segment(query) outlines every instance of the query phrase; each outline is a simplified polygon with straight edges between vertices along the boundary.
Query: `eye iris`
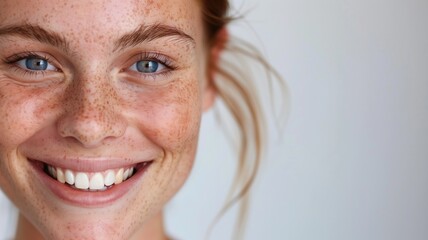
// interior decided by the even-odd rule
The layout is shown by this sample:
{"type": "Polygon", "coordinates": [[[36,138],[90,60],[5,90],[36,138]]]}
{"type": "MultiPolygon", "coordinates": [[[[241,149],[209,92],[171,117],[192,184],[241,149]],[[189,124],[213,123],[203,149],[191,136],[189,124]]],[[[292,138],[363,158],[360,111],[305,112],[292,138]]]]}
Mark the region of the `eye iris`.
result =
{"type": "Polygon", "coordinates": [[[26,67],[31,70],[46,70],[48,66],[48,62],[47,61],[43,59],[33,58],[27,58],[25,62],[26,67]]]}
{"type": "Polygon", "coordinates": [[[137,62],[137,70],[144,73],[153,73],[157,71],[159,67],[159,63],[158,63],[154,61],[141,61],[137,62]]]}

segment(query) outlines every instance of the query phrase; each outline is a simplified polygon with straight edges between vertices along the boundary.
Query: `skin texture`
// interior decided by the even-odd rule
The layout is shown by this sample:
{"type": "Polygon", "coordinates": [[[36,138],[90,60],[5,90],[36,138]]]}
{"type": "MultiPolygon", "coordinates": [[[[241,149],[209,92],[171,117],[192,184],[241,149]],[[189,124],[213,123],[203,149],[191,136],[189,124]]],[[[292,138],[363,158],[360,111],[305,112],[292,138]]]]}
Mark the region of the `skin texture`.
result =
{"type": "Polygon", "coordinates": [[[202,112],[210,107],[214,98],[214,93],[208,83],[207,55],[210,51],[205,47],[201,12],[197,2],[185,0],[133,1],[129,0],[113,1],[62,1],[58,0],[30,1],[2,0],[0,4],[0,28],[20,24],[36,25],[56,33],[66,41],[67,49],[33,39],[15,35],[0,35],[0,129],[0,187],[21,211],[17,239],[165,239],[162,224],[162,207],[180,188],[189,174],[195,155],[202,112]],[[112,204],[101,207],[74,206],[60,199],[43,185],[30,162],[29,158],[34,159],[56,158],[71,161],[78,159],[96,159],[102,165],[102,159],[114,158],[132,162],[137,159],[153,161],[143,176],[128,193],[112,204]],[[168,36],[117,49],[114,44],[121,36],[134,31],[142,24],[163,24],[179,29],[192,38],[194,42],[175,36],[168,36]],[[12,56],[30,51],[48,58],[55,70],[34,74],[25,73],[14,63],[6,62],[12,56]],[[159,73],[149,75],[139,74],[130,68],[146,52],[155,52],[169,59],[174,68],[165,68],[159,73]]]}

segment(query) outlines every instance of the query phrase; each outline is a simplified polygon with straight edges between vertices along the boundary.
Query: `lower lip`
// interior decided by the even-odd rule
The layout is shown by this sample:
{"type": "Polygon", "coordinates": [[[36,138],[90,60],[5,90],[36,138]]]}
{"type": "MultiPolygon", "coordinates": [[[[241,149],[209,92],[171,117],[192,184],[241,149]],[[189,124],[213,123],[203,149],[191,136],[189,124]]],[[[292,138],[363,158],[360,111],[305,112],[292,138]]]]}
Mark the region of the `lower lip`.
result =
{"type": "Polygon", "coordinates": [[[150,163],[139,169],[132,177],[121,183],[113,186],[104,191],[99,191],[95,192],[78,190],[73,188],[66,184],[61,183],[46,174],[43,170],[42,164],[41,162],[31,161],[36,173],[39,177],[44,185],[55,195],[60,199],[69,204],[74,206],[91,208],[96,207],[103,207],[111,204],[117,201],[128,193],[138,182],[143,176],[148,167],[152,164],[150,163]]]}

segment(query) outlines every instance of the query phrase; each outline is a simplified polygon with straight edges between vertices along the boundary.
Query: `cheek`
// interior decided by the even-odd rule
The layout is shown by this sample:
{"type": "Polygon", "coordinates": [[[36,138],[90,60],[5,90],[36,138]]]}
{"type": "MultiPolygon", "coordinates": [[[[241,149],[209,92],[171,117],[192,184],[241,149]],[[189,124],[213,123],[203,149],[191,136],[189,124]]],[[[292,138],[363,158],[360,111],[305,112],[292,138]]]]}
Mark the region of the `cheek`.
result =
{"type": "Polygon", "coordinates": [[[134,111],[132,119],[135,119],[137,126],[143,134],[153,142],[165,149],[178,149],[191,143],[196,143],[199,130],[201,115],[201,94],[199,82],[196,76],[188,76],[190,77],[178,79],[168,86],[157,89],[153,89],[136,94],[137,101],[133,107],[134,111]]]}
{"type": "Polygon", "coordinates": [[[60,101],[59,96],[61,96],[56,89],[48,88],[33,89],[11,84],[0,86],[0,116],[2,116],[2,120],[0,123],[0,132],[2,132],[2,138],[0,138],[0,147],[4,150],[7,148],[15,148],[38,131],[52,122],[57,114],[58,114],[57,107],[60,101]]]}
{"type": "Polygon", "coordinates": [[[25,175],[28,174],[26,169],[22,169],[19,162],[20,157],[18,149],[21,144],[51,122],[53,122],[56,114],[55,110],[58,103],[60,94],[55,89],[35,89],[12,84],[5,84],[0,82],[0,116],[2,116],[0,123],[0,131],[2,134],[0,138],[0,184],[2,189],[14,200],[17,186],[13,184],[17,182],[17,178],[25,179],[25,175]]]}

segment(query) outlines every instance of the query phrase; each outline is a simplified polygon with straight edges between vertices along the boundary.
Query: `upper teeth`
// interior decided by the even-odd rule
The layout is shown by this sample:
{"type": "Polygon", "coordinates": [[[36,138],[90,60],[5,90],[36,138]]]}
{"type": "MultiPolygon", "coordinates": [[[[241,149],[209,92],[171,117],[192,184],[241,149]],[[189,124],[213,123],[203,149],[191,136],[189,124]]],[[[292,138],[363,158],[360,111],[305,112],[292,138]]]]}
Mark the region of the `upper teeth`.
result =
{"type": "Polygon", "coordinates": [[[134,167],[116,169],[109,170],[102,172],[93,172],[89,173],[83,172],[75,172],[71,170],[67,169],[63,169],[47,165],[47,169],[50,175],[58,181],[62,183],[66,183],[75,187],[76,188],[84,190],[106,190],[110,186],[114,184],[118,184],[126,180],[132,176],[134,172],[134,167]]]}

